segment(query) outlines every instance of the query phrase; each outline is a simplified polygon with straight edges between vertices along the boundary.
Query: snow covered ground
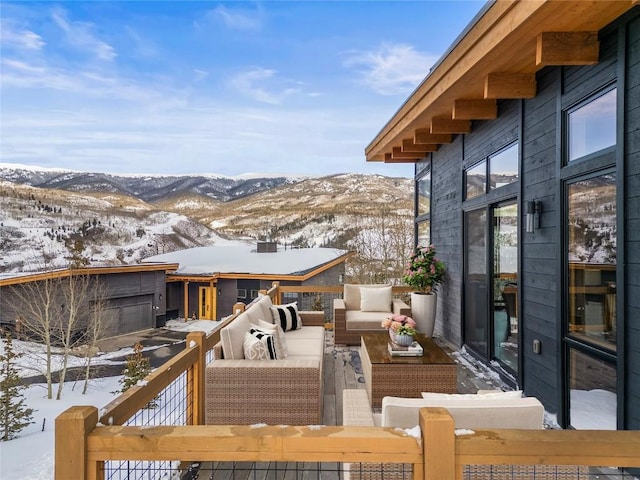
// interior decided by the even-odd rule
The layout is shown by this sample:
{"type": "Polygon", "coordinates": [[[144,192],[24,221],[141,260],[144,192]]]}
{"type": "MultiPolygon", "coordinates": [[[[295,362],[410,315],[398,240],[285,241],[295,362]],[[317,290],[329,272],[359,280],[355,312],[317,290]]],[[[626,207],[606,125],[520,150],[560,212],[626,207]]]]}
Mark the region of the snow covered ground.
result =
{"type": "MultiPolygon", "coordinates": [[[[34,384],[23,390],[28,406],[36,410],[33,416],[34,423],[23,430],[17,439],[6,442],[0,442],[0,480],[54,480],[54,423],[57,416],[69,407],[79,405],[95,405],[99,410],[116,397],[115,391],[120,388],[119,380],[122,376],[91,379],[87,394],[82,395],[82,382],[66,382],[63,397],[60,401],[46,399],[46,385],[34,384]]],[[[577,404],[572,411],[574,418],[574,425],[579,425],[581,429],[593,429],[615,428],[615,417],[606,412],[615,412],[615,396],[599,390],[572,392],[572,398],[577,404]]],[[[492,384],[502,384],[499,376],[492,370],[477,361],[463,350],[454,354],[457,361],[474,371],[477,377],[490,380],[492,384]]],[[[167,323],[166,328],[183,332],[196,331],[204,331],[208,333],[218,328],[222,322],[173,320],[167,323]]],[[[42,366],[34,365],[34,362],[41,361],[42,356],[38,354],[19,358],[20,371],[32,376],[34,370],[42,370],[42,366]]],[[[133,352],[129,347],[116,352],[100,353],[91,362],[95,364],[113,362],[112,358],[121,357],[133,352]]],[[[15,342],[17,351],[27,351],[40,352],[40,346],[26,342],[15,342]]],[[[546,413],[545,424],[550,427],[557,427],[555,415],[546,413]]],[[[73,358],[69,361],[74,365],[82,365],[85,359],[73,358]]]]}
{"type": "MultiPolygon", "coordinates": [[[[66,382],[61,400],[47,400],[46,384],[33,384],[22,391],[29,407],[35,410],[33,417],[34,423],[25,428],[16,439],[6,442],[0,442],[0,480],[52,480],[54,476],[54,430],[55,418],[69,407],[80,405],[93,405],[100,410],[118,395],[113,393],[121,388],[119,381],[121,376],[94,379],[90,381],[87,394],[82,394],[83,382],[66,382]]],[[[24,354],[18,361],[17,365],[21,375],[28,376],[40,374],[44,369],[43,364],[44,358],[42,346],[31,342],[14,341],[14,351],[24,354]]],[[[173,330],[186,332],[193,331],[204,331],[208,333],[219,327],[221,322],[172,320],[168,322],[166,328],[173,330]]],[[[123,360],[115,361],[111,359],[125,357],[133,352],[133,348],[124,348],[113,352],[101,352],[92,358],[92,365],[123,364],[123,360]]],[[[69,360],[69,366],[85,366],[86,358],[71,356],[69,360]]],[[[53,365],[59,365],[62,357],[55,355],[53,365]]],[[[147,351],[162,347],[159,345],[143,349],[147,351]]],[[[0,351],[4,351],[4,342],[0,342],[0,351]]]]}

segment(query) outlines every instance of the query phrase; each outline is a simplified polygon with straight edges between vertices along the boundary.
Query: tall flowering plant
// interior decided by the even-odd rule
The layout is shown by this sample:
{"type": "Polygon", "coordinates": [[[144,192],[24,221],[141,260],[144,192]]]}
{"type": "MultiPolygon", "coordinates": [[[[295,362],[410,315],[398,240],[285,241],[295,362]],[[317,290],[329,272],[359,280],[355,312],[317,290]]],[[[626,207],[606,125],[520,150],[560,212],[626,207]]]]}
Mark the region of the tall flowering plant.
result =
{"type": "Polygon", "coordinates": [[[435,287],[444,282],[445,264],[436,257],[436,252],[434,244],[429,246],[417,247],[411,256],[409,264],[403,275],[403,279],[404,283],[422,293],[428,293],[435,291],[435,287]]]}

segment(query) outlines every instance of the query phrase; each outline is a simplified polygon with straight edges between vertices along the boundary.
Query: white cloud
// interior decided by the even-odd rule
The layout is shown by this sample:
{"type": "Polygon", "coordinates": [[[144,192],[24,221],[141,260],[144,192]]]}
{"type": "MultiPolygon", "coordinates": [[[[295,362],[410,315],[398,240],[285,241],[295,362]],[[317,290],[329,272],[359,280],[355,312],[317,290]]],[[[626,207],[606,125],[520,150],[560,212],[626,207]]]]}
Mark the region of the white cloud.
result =
{"type": "Polygon", "coordinates": [[[262,28],[263,18],[262,10],[232,9],[226,8],[225,6],[220,5],[208,13],[207,16],[221,21],[229,28],[234,30],[251,31],[257,31],[262,28]]]}
{"type": "Polygon", "coordinates": [[[390,44],[386,43],[381,45],[375,50],[350,52],[343,65],[348,68],[354,68],[359,72],[362,83],[377,93],[384,95],[396,95],[407,94],[417,87],[422,80],[428,73],[431,66],[437,61],[438,57],[419,52],[412,46],[404,44],[390,44]]]}
{"type": "Polygon", "coordinates": [[[301,91],[299,83],[293,86],[294,82],[281,79],[276,76],[276,71],[272,69],[259,68],[255,68],[239,73],[228,82],[239,92],[247,97],[260,102],[275,105],[281,104],[284,99],[301,91]]]}
{"type": "Polygon", "coordinates": [[[101,60],[108,61],[112,61],[117,55],[116,50],[109,44],[99,39],[91,32],[93,24],[84,22],[70,21],[67,17],[67,12],[61,8],[58,7],[51,10],[51,17],[59,28],[65,32],[67,40],[72,46],[81,50],[87,50],[101,60]]]}
{"type": "Polygon", "coordinates": [[[28,30],[20,29],[14,29],[10,22],[3,20],[0,26],[0,41],[2,45],[11,45],[20,49],[27,50],[41,50],[45,43],[40,35],[28,30]]]}

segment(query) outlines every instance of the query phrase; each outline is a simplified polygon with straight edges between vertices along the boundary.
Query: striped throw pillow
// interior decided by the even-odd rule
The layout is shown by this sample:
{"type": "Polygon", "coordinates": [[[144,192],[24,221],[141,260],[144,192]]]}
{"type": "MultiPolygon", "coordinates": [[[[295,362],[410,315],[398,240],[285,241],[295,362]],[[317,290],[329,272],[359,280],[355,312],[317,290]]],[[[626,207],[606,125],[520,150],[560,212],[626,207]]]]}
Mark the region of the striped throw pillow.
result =
{"type": "Polygon", "coordinates": [[[245,359],[254,360],[273,360],[277,359],[277,355],[275,345],[275,341],[273,335],[272,335],[260,330],[252,328],[247,332],[245,334],[243,345],[245,359]]]}
{"type": "Polygon", "coordinates": [[[289,304],[283,305],[271,306],[271,312],[275,323],[280,325],[284,331],[296,330],[302,328],[302,320],[298,313],[297,302],[294,302],[289,304]]]}

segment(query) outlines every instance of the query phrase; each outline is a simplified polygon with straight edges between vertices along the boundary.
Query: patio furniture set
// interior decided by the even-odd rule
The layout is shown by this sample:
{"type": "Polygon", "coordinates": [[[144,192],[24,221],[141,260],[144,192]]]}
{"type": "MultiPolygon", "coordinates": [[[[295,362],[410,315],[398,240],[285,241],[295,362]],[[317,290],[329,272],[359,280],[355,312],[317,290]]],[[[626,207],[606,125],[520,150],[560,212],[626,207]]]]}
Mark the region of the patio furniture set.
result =
{"type": "MultiPolygon", "coordinates": [[[[342,400],[342,423],[346,426],[377,426],[409,429],[418,426],[419,409],[426,407],[446,407],[454,419],[456,428],[477,429],[543,429],[544,406],[535,398],[522,396],[522,391],[480,391],[476,394],[457,394],[457,364],[431,339],[418,333],[415,338],[424,351],[422,356],[393,356],[388,349],[389,335],[381,326],[381,321],[393,312],[410,315],[409,307],[399,300],[389,301],[387,311],[382,310],[380,302],[367,312],[368,293],[362,294],[365,286],[345,285],[344,298],[335,300],[335,343],[351,343],[357,334],[366,389],[344,389],[342,400]]],[[[206,424],[281,424],[300,425],[321,423],[323,398],[324,312],[302,312],[293,304],[283,306],[273,305],[268,295],[258,298],[220,332],[221,341],[214,347],[214,360],[206,367],[206,424]]],[[[385,478],[410,478],[410,464],[346,464],[346,478],[373,480],[385,478]]],[[[483,478],[485,466],[471,466],[466,475],[470,478],[483,478]]],[[[537,466],[535,474],[557,472],[557,466],[537,466]]],[[[582,473],[581,467],[564,466],[563,473],[582,473]]],[[[377,295],[387,299],[382,286],[375,286],[377,295]]],[[[522,466],[524,478],[531,473],[522,466]]]]}

